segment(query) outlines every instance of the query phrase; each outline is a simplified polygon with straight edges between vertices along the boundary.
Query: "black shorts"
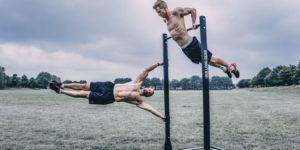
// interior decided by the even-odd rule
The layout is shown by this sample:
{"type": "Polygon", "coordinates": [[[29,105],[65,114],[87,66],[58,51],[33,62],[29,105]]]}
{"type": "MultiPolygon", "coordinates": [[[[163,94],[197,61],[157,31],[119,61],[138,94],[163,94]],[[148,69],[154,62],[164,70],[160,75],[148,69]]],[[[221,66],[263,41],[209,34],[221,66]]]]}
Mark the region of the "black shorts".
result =
{"type": "MultiPolygon", "coordinates": [[[[186,48],[182,49],[182,50],[187,57],[194,63],[199,64],[201,61],[202,63],[201,52],[201,48],[200,43],[197,39],[196,36],[195,38],[194,36],[192,41],[186,48]]],[[[208,62],[210,62],[212,55],[212,53],[208,50],[207,49],[208,55],[208,62]]]]}
{"type": "Polygon", "coordinates": [[[90,88],[91,92],[89,96],[89,104],[103,104],[101,105],[113,103],[115,101],[113,93],[114,85],[112,82],[91,82],[90,84],[90,88]]]}

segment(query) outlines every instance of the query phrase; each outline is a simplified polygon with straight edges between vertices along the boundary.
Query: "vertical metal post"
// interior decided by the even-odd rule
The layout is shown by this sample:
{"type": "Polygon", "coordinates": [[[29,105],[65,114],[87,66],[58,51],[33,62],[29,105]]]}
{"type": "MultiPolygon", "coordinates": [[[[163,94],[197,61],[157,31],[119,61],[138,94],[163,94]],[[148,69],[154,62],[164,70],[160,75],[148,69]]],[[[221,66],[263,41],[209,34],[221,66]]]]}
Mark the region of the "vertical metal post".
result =
{"type": "Polygon", "coordinates": [[[203,131],[204,135],[204,150],[210,150],[210,113],[209,94],[209,79],[208,60],[207,43],[206,24],[206,20],[205,16],[200,16],[199,21],[200,19],[200,29],[201,45],[202,65],[202,69],[203,89],[203,121],[204,127],[203,131]]]}
{"type": "Polygon", "coordinates": [[[164,93],[165,111],[165,136],[166,134],[165,141],[164,150],[172,150],[171,140],[170,139],[170,122],[169,105],[169,79],[168,64],[169,66],[168,59],[168,47],[167,40],[168,42],[167,35],[168,34],[163,34],[162,41],[163,39],[163,52],[164,70],[164,93]]]}

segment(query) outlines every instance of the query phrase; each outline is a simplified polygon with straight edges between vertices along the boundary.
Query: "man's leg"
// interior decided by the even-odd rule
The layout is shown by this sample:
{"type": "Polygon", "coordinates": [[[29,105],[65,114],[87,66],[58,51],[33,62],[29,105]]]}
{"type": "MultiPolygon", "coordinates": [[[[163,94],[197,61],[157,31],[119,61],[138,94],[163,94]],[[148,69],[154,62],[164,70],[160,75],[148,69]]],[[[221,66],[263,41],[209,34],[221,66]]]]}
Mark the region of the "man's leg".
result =
{"type": "Polygon", "coordinates": [[[60,93],[70,96],[74,97],[89,98],[90,92],[91,91],[75,91],[65,90],[61,89],[60,92],[60,93]]]}
{"type": "Polygon", "coordinates": [[[215,66],[221,66],[219,65],[226,67],[230,66],[229,65],[229,63],[223,59],[219,57],[216,57],[212,56],[210,61],[210,65],[215,66]]]}
{"type": "Polygon", "coordinates": [[[236,64],[232,63],[233,64],[230,64],[223,59],[218,57],[211,57],[210,63],[209,63],[210,65],[218,68],[225,72],[229,77],[230,78],[232,77],[231,73],[232,73],[236,76],[235,77],[239,78],[240,74],[237,68],[236,64]]]}
{"type": "Polygon", "coordinates": [[[75,90],[79,90],[90,91],[90,84],[88,81],[87,83],[81,84],[72,84],[74,83],[70,84],[64,84],[63,83],[62,88],[67,88],[75,90]]]}
{"type": "Polygon", "coordinates": [[[225,72],[229,66],[229,63],[227,62],[223,59],[218,57],[214,57],[212,56],[209,64],[212,66],[219,68],[225,72]]]}

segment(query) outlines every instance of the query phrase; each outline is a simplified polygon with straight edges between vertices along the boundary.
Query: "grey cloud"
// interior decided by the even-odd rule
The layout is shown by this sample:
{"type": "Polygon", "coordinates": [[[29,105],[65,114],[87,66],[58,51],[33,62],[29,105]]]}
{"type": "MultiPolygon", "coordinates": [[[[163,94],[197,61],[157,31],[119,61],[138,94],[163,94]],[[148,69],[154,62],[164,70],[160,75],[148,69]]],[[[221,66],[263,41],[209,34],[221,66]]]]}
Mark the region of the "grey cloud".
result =
{"type": "MultiPolygon", "coordinates": [[[[50,1],[27,0],[26,2],[22,2],[15,0],[9,1],[1,1],[0,10],[0,20],[4,20],[0,24],[1,42],[12,42],[32,44],[37,45],[45,50],[52,51],[60,50],[76,52],[80,53],[85,56],[92,59],[104,59],[125,62],[130,62],[135,63],[140,62],[133,57],[144,55],[151,55],[153,48],[151,39],[145,40],[149,36],[142,33],[144,29],[151,30],[151,22],[144,24],[144,18],[138,18],[140,8],[138,7],[134,10],[132,6],[125,1],[88,1],[62,1],[58,0],[50,1]],[[94,48],[84,49],[77,47],[83,44],[97,42],[107,38],[115,38],[123,41],[121,43],[127,43],[132,46],[126,47],[117,43],[105,49],[98,49],[94,48]],[[144,28],[138,27],[143,26],[144,28]]],[[[151,56],[143,60],[151,59],[151,56]]],[[[152,12],[151,7],[148,10],[152,12]]]]}
{"type": "MultiPolygon", "coordinates": [[[[98,32],[108,33],[117,26],[115,23],[111,22],[110,17],[104,17],[107,13],[106,6],[100,2],[92,1],[87,4],[85,0],[73,5],[68,5],[69,1],[60,1],[56,0],[52,1],[47,1],[29,0],[21,2],[16,0],[7,0],[1,2],[0,8],[1,14],[1,34],[10,40],[23,41],[30,41],[43,40],[57,42],[74,42],[90,40],[98,32]],[[101,27],[101,22],[106,22],[110,26],[101,27]]],[[[109,9],[117,7],[109,7],[109,9]]]]}

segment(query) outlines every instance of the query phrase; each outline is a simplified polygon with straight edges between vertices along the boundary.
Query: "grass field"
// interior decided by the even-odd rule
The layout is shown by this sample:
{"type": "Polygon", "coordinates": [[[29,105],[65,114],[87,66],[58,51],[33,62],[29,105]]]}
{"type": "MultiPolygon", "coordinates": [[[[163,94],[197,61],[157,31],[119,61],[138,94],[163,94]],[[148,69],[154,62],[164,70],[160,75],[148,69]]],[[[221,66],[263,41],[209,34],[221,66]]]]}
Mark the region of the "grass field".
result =
{"type": "MultiPolygon", "coordinates": [[[[47,149],[99,149],[103,150],[118,149],[122,150],[127,149],[158,150],[163,149],[164,141],[164,123],[153,115],[137,108],[133,105],[122,103],[116,103],[109,105],[102,106],[98,105],[89,105],[85,99],[78,99],[56,94],[49,90],[25,90],[6,90],[0,91],[0,149],[24,150],[47,149]]],[[[300,150],[300,87],[284,87],[282,88],[250,89],[243,90],[221,91],[211,91],[211,143],[228,150],[242,150],[246,149],[267,150],[300,150]]],[[[202,145],[202,96],[200,91],[171,91],[171,131],[172,145],[174,150],[194,147],[198,147],[202,145]]],[[[163,113],[164,108],[163,97],[163,93],[158,91],[155,96],[146,100],[146,101],[163,113]]]]}

